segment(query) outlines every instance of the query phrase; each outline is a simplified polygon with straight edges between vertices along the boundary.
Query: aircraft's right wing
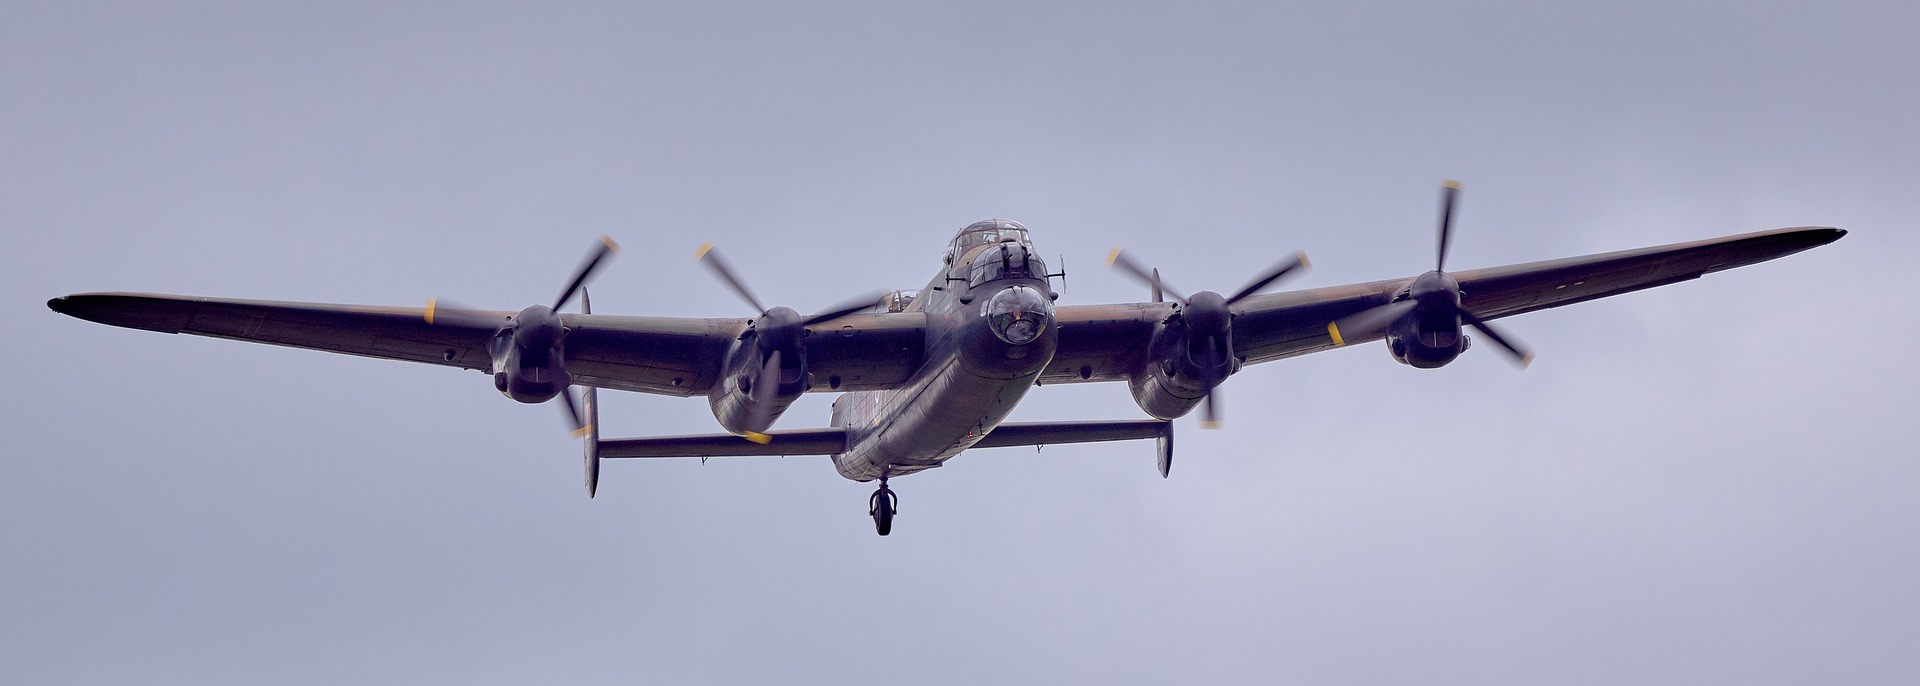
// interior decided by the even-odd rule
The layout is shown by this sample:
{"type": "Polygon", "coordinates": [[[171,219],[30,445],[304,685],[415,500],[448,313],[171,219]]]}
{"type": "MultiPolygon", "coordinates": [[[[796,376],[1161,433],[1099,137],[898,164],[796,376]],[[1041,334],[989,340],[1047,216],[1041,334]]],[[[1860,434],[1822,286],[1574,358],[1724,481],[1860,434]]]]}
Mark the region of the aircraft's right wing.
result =
{"type": "MultiPolygon", "coordinates": [[[[456,321],[430,322],[426,308],[342,305],[196,297],[141,293],[88,293],[55,298],[47,303],[51,309],[74,317],[110,325],[166,333],[189,334],[486,371],[492,367],[488,344],[513,313],[502,311],[472,312],[456,321]]],[[[749,320],[564,314],[568,368],[580,385],[677,396],[704,394],[718,376],[728,346],[745,328],[749,320]]],[[[809,360],[823,390],[875,390],[901,383],[923,364],[925,319],[920,313],[852,314],[821,326],[805,339],[809,360]]]]}

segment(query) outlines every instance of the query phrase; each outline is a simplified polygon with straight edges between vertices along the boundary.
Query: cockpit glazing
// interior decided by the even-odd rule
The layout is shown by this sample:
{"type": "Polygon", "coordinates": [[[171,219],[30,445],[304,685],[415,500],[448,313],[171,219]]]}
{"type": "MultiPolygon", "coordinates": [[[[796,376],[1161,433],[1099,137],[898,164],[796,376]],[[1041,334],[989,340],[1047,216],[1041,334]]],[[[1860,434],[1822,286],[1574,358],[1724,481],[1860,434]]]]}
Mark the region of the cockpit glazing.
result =
{"type": "Polygon", "coordinates": [[[1026,228],[1018,222],[1002,219],[990,219],[973,223],[959,231],[951,247],[952,253],[956,256],[963,255],[977,247],[1005,242],[1012,242],[1024,245],[1030,245],[1030,237],[1026,228]]]}

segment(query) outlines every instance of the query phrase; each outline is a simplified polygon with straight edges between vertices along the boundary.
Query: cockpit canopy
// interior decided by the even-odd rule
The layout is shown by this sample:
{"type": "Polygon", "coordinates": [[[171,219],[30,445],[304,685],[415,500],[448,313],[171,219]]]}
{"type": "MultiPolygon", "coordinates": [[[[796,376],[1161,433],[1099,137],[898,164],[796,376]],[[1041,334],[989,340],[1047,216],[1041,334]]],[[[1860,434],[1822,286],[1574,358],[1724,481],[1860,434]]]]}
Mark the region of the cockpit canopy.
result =
{"type": "Polygon", "coordinates": [[[960,230],[953,241],[952,254],[957,257],[979,246],[1011,241],[1024,245],[1030,245],[1030,239],[1027,229],[1016,221],[995,218],[973,223],[960,230]]]}

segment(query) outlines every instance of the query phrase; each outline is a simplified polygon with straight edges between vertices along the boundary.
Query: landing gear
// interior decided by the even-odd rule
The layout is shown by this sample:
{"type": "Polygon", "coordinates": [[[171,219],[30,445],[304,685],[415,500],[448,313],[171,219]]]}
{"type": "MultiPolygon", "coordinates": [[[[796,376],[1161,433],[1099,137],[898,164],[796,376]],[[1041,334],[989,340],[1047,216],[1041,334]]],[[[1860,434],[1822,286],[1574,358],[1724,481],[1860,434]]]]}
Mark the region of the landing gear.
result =
{"type": "Polygon", "coordinates": [[[897,511],[897,497],[887,485],[887,477],[883,475],[880,481],[880,485],[870,498],[870,513],[875,523],[878,535],[883,536],[889,535],[893,518],[897,511]]]}

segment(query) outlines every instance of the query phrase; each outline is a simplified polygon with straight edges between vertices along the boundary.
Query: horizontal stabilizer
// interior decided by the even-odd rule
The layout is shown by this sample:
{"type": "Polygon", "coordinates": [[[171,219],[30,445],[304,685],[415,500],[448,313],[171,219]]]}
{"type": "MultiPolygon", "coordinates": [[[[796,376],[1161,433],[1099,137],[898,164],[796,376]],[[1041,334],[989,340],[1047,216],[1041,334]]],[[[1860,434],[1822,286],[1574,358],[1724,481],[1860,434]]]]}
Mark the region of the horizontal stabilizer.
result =
{"type": "Polygon", "coordinates": [[[972,447],[980,448],[1043,445],[1131,440],[1157,438],[1170,431],[1171,422],[1158,420],[1118,420],[1114,421],[1086,421],[1043,423],[1003,423],[972,447]]]}
{"type": "Polygon", "coordinates": [[[830,455],[845,452],[847,448],[846,430],[842,428],[832,428],[771,431],[764,435],[771,439],[764,444],[731,434],[713,434],[621,439],[601,439],[598,443],[599,455],[603,458],[714,457],[830,455]]]}

